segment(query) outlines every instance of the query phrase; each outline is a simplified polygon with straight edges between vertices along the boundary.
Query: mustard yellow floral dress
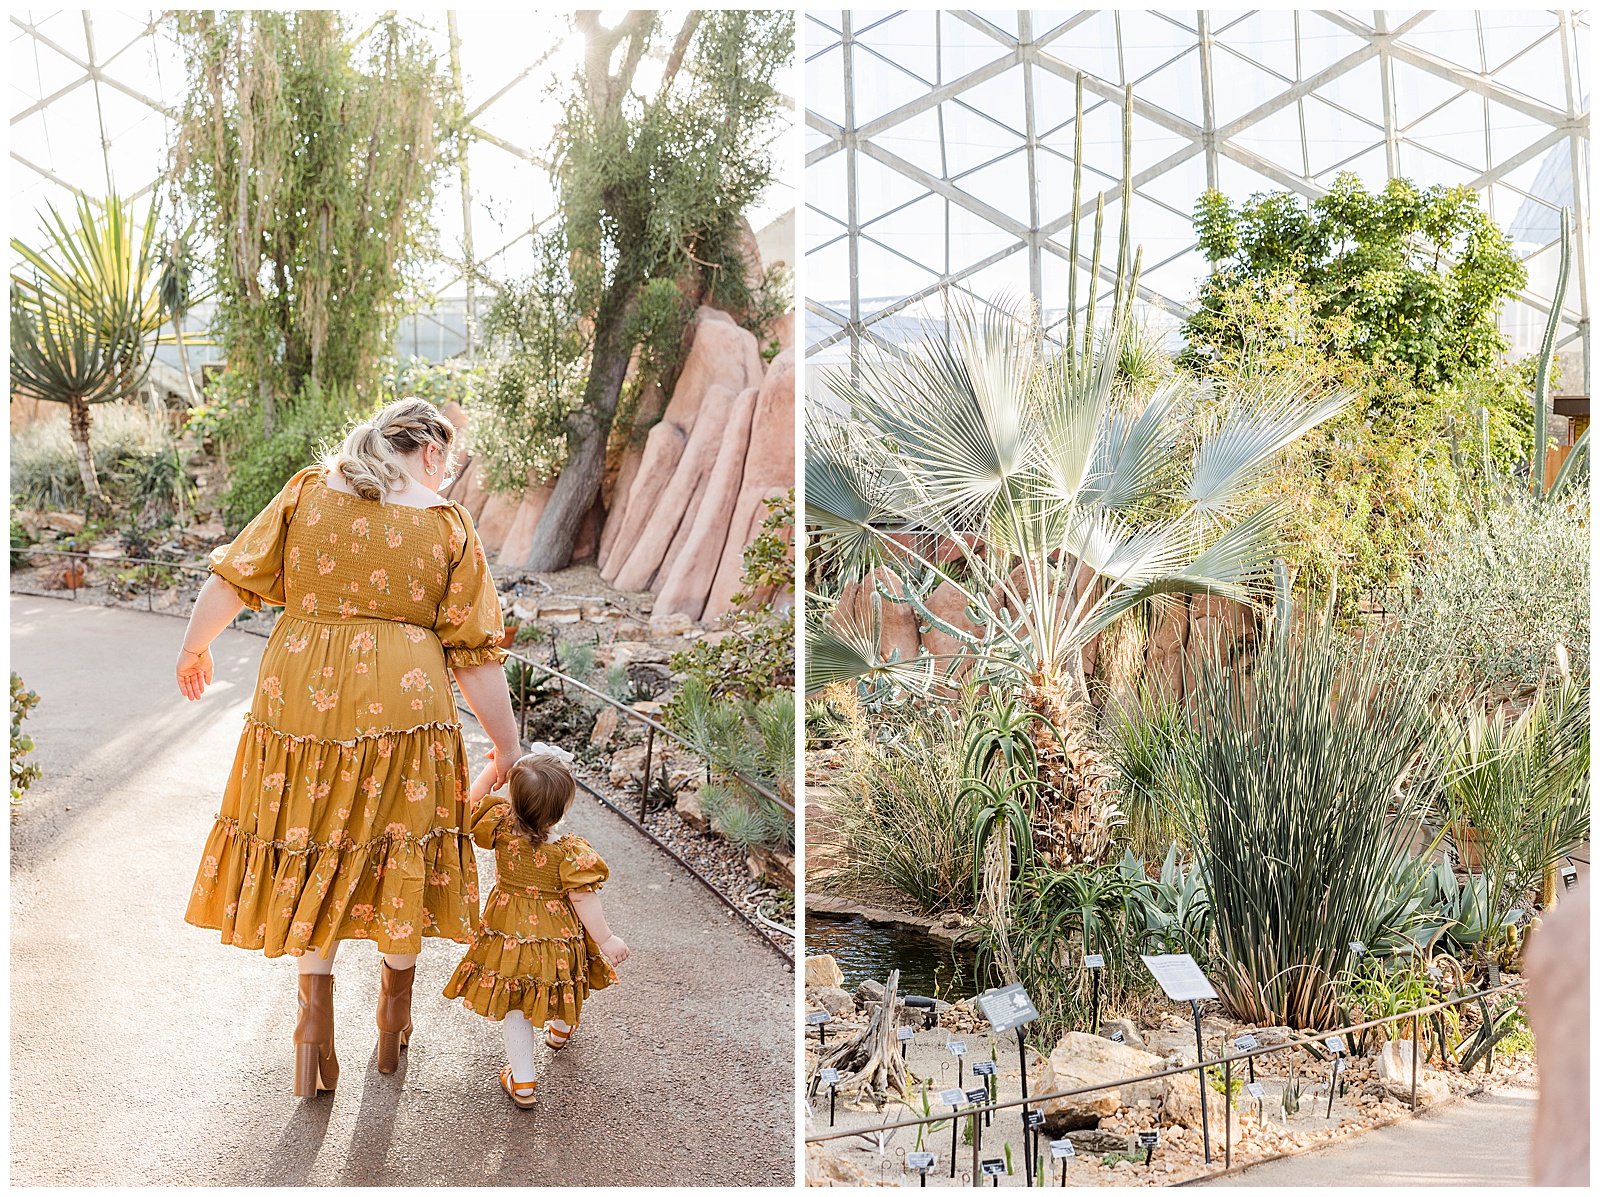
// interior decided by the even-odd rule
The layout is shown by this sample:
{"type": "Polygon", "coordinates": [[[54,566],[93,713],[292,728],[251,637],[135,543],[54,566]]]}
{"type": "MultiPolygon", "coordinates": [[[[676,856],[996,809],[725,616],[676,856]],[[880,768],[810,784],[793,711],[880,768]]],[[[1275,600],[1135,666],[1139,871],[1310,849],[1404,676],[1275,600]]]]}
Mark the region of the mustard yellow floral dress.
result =
{"type": "Polygon", "coordinates": [[[571,834],[537,847],[518,829],[506,802],[486,797],[472,826],[475,840],[496,852],[497,880],[485,901],[481,926],[443,992],[447,998],[462,997],[465,1008],[497,1021],[515,1008],[536,1026],[556,1017],[570,1025],[578,1025],[582,1004],[591,992],[613,985],[617,976],[581,923],[568,895],[598,891],[609,875],[607,867],[585,840],[571,834]]]}
{"type": "Polygon", "coordinates": [[[299,472],[233,542],[211,553],[211,570],[232,585],[249,607],[284,606],[262,656],[256,689],[215,825],[208,838],[186,915],[187,922],[220,931],[223,942],[275,956],[325,950],[337,939],[372,939],[384,953],[415,954],[424,935],[470,942],[478,924],[477,868],[469,837],[468,766],[448,668],[503,661],[501,607],[470,515],[457,503],[421,508],[364,499],[329,488],[316,465],[299,472]]]}

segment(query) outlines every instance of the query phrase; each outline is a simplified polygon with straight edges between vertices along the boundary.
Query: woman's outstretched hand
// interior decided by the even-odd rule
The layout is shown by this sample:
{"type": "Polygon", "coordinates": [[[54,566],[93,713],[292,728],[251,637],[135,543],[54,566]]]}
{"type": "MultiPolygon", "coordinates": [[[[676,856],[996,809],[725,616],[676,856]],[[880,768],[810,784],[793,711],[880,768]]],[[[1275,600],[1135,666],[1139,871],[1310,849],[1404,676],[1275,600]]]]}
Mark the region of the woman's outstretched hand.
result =
{"type": "Polygon", "coordinates": [[[213,679],[214,663],[209,647],[197,653],[181,648],[176,668],[176,680],[181,693],[190,701],[198,700],[213,679]]]}

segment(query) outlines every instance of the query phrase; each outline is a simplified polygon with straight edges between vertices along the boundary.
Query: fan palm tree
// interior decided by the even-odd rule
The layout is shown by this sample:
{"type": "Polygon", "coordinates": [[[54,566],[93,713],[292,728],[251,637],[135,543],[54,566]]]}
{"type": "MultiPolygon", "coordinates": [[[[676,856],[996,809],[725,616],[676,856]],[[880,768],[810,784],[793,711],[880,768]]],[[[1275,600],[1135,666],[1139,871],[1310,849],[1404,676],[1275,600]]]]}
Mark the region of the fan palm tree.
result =
{"type": "MultiPolygon", "coordinates": [[[[1251,501],[1253,492],[1280,451],[1349,401],[1342,393],[1311,402],[1293,379],[1268,381],[1223,403],[1182,376],[1164,381],[1142,405],[1113,386],[1138,280],[1140,255],[1128,265],[1132,89],[1125,94],[1122,223],[1110,322],[1098,331],[1091,287],[1081,339],[1076,322],[1076,271],[1072,272],[1064,344],[1048,345],[1036,314],[996,303],[981,316],[957,305],[945,337],[893,352],[866,350],[852,373],[836,372],[825,380],[848,414],[820,418],[807,430],[806,513],[818,559],[849,577],[885,564],[901,577],[900,594],[875,581],[866,615],[808,621],[807,689],[846,679],[878,678],[925,691],[940,679],[935,658],[881,660],[875,631],[884,601],[908,602],[922,621],[961,642],[960,653],[995,682],[1014,686],[1026,707],[1040,716],[1032,728],[1040,783],[1034,840],[1044,858],[1059,863],[1098,859],[1109,845],[1116,809],[1104,792],[1106,776],[1083,723],[1087,692],[1081,652],[1094,636],[1137,605],[1188,592],[1252,602],[1252,589],[1270,569],[1278,517],[1274,504],[1251,501]],[[956,587],[976,634],[937,617],[924,600],[940,580],[956,587]],[[938,562],[953,551],[959,570],[938,562]]],[[[1103,194],[1097,210],[1090,280],[1100,280],[1103,194]]],[[[1075,170],[1074,211],[1080,208],[1081,178],[1075,170]]],[[[1079,159],[1081,163],[1082,82],[1079,78],[1079,159]]],[[[1079,260],[1075,219],[1070,257],[1079,260]]]]}
{"type": "Polygon", "coordinates": [[[10,291],[11,339],[10,375],[13,393],[69,406],[69,427],[85,492],[92,502],[102,499],[90,445],[91,405],[129,397],[143,385],[151,366],[144,339],[158,331],[165,318],[152,278],[155,201],[141,229],[134,224],[131,207],[112,194],[102,206],[80,195],[77,202],[77,224],[72,226],[51,205],[46,226],[49,247],[41,253],[13,239],[10,245],[30,270],[12,275],[10,291]]]}

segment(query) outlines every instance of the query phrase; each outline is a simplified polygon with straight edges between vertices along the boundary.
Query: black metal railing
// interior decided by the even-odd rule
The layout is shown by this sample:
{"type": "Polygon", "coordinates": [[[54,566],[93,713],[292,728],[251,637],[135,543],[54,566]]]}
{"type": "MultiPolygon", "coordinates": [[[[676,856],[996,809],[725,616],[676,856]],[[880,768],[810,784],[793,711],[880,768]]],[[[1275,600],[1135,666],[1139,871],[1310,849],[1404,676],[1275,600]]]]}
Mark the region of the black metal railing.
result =
{"type": "MultiPolygon", "coordinates": [[[[968,1105],[944,1115],[932,1115],[880,1124],[865,1130],[844,1130],[805,1136],[806,1144],[856,1137],[872,1139],[898,1129],[950,1122],[958,1118],[976,1119],[999,1110],[1023,1107],[1026,1144],[1027,1108],[1058,1099],[1079,1096],[1196,1071],[1204,1099],[1205,1081],[1203,1070],[1222,1067],[1224,1092],[1231,1096],[1233,1063],[1304,1047],[1319,1056],[1328,1050],[1324,1041],[1333,1034],[1342,1036],[1408,1020],[1412,1020],[1410,1110],[1416,1112],[1421,1018],[1461,1004],[1477,1002],[1524,987],[1525,980],[1519,977],[1511,982],[1410,1010],[1271,1046],[1261,1046],[1163,1070],[1075,1088],[1038,1093],[1010,1100],[968,1105]]],[[[974,1120],[971,1137],[973,1148],[971,1178],[974,1185],[981,1185],[978,1157],[981,1138],[974,1120]]],[[[1231,1168],[1232,1120],[1224,1109],[1224,1171],[1231,1168]]],[[[808,1080],[808,1089],[815,1089],[815,1071],[808,1080]]],[[[1206,1133],[1206,1158],[1210,1161],[1209,1133],[1206,1133]]],[[[1019,1061],[1026,1075],[1026,1058],[1019,1061]]],[[[1330,1078],[1330,1086],[1337,1083],[1336,1076],[1330,1078]]]]}

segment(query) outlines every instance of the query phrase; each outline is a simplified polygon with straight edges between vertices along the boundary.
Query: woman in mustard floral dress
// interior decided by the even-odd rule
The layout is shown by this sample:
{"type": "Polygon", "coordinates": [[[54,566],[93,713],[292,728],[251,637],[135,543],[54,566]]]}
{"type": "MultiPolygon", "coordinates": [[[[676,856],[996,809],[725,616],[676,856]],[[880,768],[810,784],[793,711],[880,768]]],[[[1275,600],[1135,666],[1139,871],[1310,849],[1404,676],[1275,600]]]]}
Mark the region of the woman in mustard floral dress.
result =
{"type": "Polygon", "coordinates": [[[332,968],[340,940],[370,939],[382,954],[378,1070],[392,1073],[411,1030],[410,1007],[414,967],[424,936],[471,942],[478,925],[477,873],[468,820],[468,771],[451,674],[492,739],[491,766],[499,780],[519,754],[518,736],[503,672],[502,613],[482,547],[466,509],[437,495],[449,472],[455,428],[421,399],[404,399],[351,430],[340,451],[298,473],[233,542],[211,553],[212,574],[196,603],[177,668],[178,687],[194,701],[213,678],[209,643],[244,607],[283,606],[263,655],[258,682],[217,819],[205,847],[186,916],[190,924],[220,930],[223,943],[297,958],[299,977],[294,1092],[301,1097],[335,1087],[339,1067],[333,1043],[332,968]]]}

